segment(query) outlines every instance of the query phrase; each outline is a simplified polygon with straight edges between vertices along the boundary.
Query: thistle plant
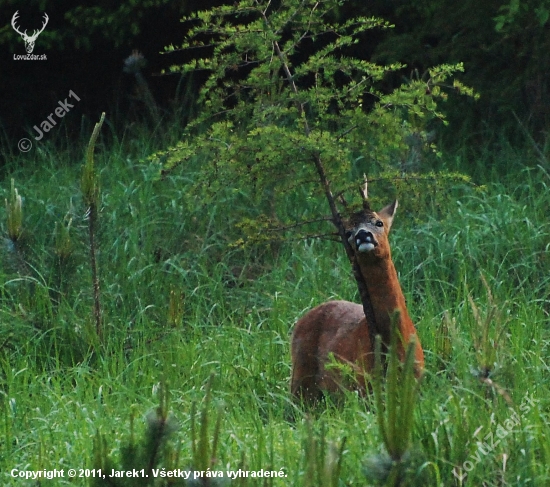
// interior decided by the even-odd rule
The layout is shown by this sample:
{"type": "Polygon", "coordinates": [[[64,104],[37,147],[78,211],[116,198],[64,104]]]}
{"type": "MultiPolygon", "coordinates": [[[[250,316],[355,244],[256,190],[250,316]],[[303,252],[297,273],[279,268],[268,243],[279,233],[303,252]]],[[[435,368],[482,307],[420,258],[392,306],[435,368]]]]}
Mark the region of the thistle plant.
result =
{"type": "Polygon", "coordinates": [[[69,259],[73,252],[73,244],[70,231],[72,224],[72,218],[68,218],[67,223],[63,222],[59,223],[56,222],[54,229],[55,239],[55,252],[59,259],[63,261],[69,259]]]}
{"type": "Polygon", "coordinates": [[[135,76],[137,84],[137,92],[138,96],[144,103],[147,108],[152,119],[156,126],[158,126],[160,122],[160,116],[158,107],[150,90],[146,80],[141,71],[146,64],[146,61],[142,53],[137,50],[133,50],[131,55],[125,59],[123,70],[124,72],[135,76]]]}
{"type": "MultiPolygon", "coordinates": [[[[106,437],[97,432],[93,443],[93,469],[99,469],[105,474],[106,478],[92,477],[91,486],[138,487],[168,485],[168,480],[160,484],[151,471],[161,466],[169,468],[176,468],[172,463],[177,456],[172,448],[168,445],[168,441],[173,435],[179,426],[174,417],[169,413],[168,402],[168,388],[162,383],[159,389],[160,395],[160,403],[158,407],[149,411],[145,416],[146,428],[142,438],[137,439],[135,433],[135,416],[133,411],[130,417],[130,423],[129,434],[120,447],[120,458],[118,462],[114,461],[109,452],[109,447],[106,437]],[[135,470],[144,474],[137,477],[106,477],[113,471],[131,471],[135,470]]],[[[169,485],[183,485],[183,481],[179,483],[172,483],[169,485]]]]}
{"type": "Polygon", "coordinates": [[[86,157],[86,161],[84,165],[81,180],[81,188],[83,199],[87,209],[86,213],[88,222],[88,228],[90,251],[90,264],[92,276],[92,289],[94,300],[93,315],[98,337],[101,338],[102,333],[101,324],[101,316],[100,293],[99,280],[97,268],[97,257],[96,236],[98,220],[99,185],[97,172],[94,163],[94,150],[96,141],[105,118],[105,113],[102,113],[100,120],[95,126],[87,148],[86,157]]]}
{"type": "Polygon", "coordinates": [[[468,295],[468,299],[472,312],[475,324],[472,330],[472,340],[476,351],[477,367],[471,369],[473,374],[483,383],[503,397],[509,405],[513,404],[507,390],[492,380],[491,376],[497,364],[497,352],[502,346],[502,342],[506,339],[507,323],[503,318],[499,307],[495,302],[491,290],[483,273],[480,273],[480,277],[487,294],[487,309],[484,313],[479,309],[470,293],[468,295]]]}
{"type": "Polygon", "coordinates": [[[11,188],[9,198],[5,199],[7,219],[7,231],[8,237],[15,247],[23,234],[23,220],[22,199],[16,187],[15,186],[14,179],[11,179],[11,188]]]}
{"type": "Polygon", "coordinates": [[[71,270],[74,270],[74,261],[73,257],[74,249],[74,245],[71,234],[73,218],[68,213],[61,222],[56,222],[54,228],[54,239],[55,245],[54,249],[55,257],[55,266],[54,277],[57,283],[57,288],[61,294],[65,293],[68,281],[68,276],[71,270]]]}
{"type": "Polygon", "coordinates": [[[308,416],[306,429],[307,435],[307,439],[305,445],[305,472],[303,485],[306,487],[338,487],[340,484],[340,476],[343,454],[346,443],[346,438],[343,438],[339,447],[333,442],[327,442],[325,427],[321,422],[320,431],[318,434],[314,431],[313,422],[308,416]]]}
{"type": "MultiPolygon", "coordinates": [[[[218,406],[215,425],[212,433],[209,433],[209,428],[210,418],[209,411],[211,400],[211,392],[214,375],[212,374],[207,382],[204,404],[200,414],[200,421],[197,425],[196,414],[196,403],[192,403],[191,414],[191,433],[192,463],[193,469],[199,471],[205,471],[211,468],[215,462],[219,439],[222,414],[222,408],[218,406]],[[210,434],[213,438],[210,442],[210,434]]],[[[209,485],[207,478],[198,482],[194,482],[193,485],[209,485]]],[[[210,485],[216,485],[215,481],[210,485]]]]}
{"type": "Polygon", "coordinates": [[[28,275],[32,272],[25,258],[25,253],[27,241],[23,226],[23,200],[15,185],[14,179],[11,179],[11,184],[9,197],[5,199],[6,215],[7,244],[8,250],[8,261],[15,271],[20,275],[28,275]]]}
{"type": "Polygon", "coordinates": [[[184,313],[184,305],[185,295],[183,291],[172,288],[170,290],[168,306],[167,317],[167,322],[168,326],[172,327],[176,327],[181,326],[182,321],[184,313]]]}
{"type": "Polygon", "coordinates": [[[399,335],[396,324],[398,320],[395,315],[392,324],[391,342],[387,358],[387,370],[385,376],[385,395],[382,391],[384,363],[381,350],[382,344],[380,335],[376,335],[375,348],[375,370],[372,383],[377,412],[378,428],[385,450],[382,454],[372,455],[366,459],[364,470],[367,477],[372,481],[377,481],[384,485],[395,487],[407,485],[411,485],[408,481],[411,472],[411,441],[414,424],[414,410],[418,399],[419,383],[414,376],[415,342],[413,338],[407,348],[404,364],[400,363],[397,351],[397,342],[399,335]]]}

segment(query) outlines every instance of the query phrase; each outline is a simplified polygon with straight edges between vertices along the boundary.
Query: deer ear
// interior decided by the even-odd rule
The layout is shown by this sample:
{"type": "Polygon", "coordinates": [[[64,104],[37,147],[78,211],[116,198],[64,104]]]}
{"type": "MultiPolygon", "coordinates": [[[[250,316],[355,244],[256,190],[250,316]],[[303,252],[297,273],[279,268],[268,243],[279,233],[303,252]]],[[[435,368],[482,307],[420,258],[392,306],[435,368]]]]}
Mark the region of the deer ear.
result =
{"type": "Polygon", "coordinates": [[[390,230],[393,220],[396,211],[398,206],[398,201],[396,200],[389,205],[388,205],[378,212],[379,217],[385,222],[388,231],[390,230]]]}

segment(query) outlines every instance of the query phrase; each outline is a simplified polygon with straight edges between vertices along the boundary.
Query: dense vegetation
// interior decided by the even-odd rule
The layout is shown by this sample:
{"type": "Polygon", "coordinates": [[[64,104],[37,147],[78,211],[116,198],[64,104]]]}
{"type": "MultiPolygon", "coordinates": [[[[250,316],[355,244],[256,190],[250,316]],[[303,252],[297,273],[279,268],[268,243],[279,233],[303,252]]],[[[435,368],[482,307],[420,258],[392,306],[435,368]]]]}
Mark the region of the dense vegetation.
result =
{"type": "MultiPolygon", "coordinates": [[[[36,485],[294,485],[298,486],[423,485],[546,485],[550,478],[550,444],[547,437],[550,264],[549,167],[540,135],[526,132],[522,145],[492,127],[499,140],[479,138],[474,151],[466,139],[435,149],[429,129],[445,130],[439,102],[453,67],[432,68],[430,80],[418,78],[390,88],[383,83],[400,71],[355,60],[353,49],[340,58],[328,56],[330,42],[310,46],[307,55],[297,47],[301,38],[283,33],[290,68],[296,69],[297,91],[289,92],[280,67],[224,77],[243,45],[249,60],[264,60],[276,35],[260,21],[247,31],[235,27],[246,15],[223,12],[230,24],[216,23],[222,48],[213,58],[218,63],[201,94],[202,98],[185,117],[196,121],[184,127],[159,117],[151,98],[144,98],[146,124],[124,130],[107,117],[95,144],[67,142],[59,130],[26,154],[4,149],[5,164],[0,185],[6,204],[0,220],[3,239],[0,251],[0,473],[4,485],[27,485],[11,472],[64,469],[64,479],[34,481],[36,485]],[[426,354],[426,370],[414,408],[411,444],[401,445],[407,454],[397,479],[377,420],[385,414],[380,402],[348,392],[340,405],[329,401],[310,412],[292,402],[288,392],[290,369],[289,335],[297,318],[317,303],[336,298],[358,301],[357,288],[341,243],[311,237],[290,227],[297,221],[314,221],[313,233],[327,234],[333,229],[318,217],[330,213],[306,165],[320,152],[333,184],[353,205],[353,185],[368,171],[372,204],[380,207],[396,196],[401,202],[390,237],[394,261],[426,354]],[[113,478],[68,478],[68,469],[90,469],[223,472],[224,478],[113,478]],[[357,68],[346,78],[344,59],[366,72],[369,102],[343,95],[357,80],[357,68]],[[256,473],[254,477],[227,478],[240,470],[256,473]],[[264,34],[251,43],[247,33],[258,30],[264,34]],[[309,58],[317,49],[328,55],[309,58]],[[284,474],[266,477],[260,470],[284,474]],[[296,111],[296,100],[308,109],[296,111]],[[304,118],[313,130],[304,132],[304,118]]],[[[500,31],[510,29],[531,11],[504,11],[500,31]]],[[[355,30],[341,41],[352,47],[355,30]]]]}
{"type": "MultiPolygon", "coordinates": [[[[190,414],[193,403],[202,404],[210,375],[214,373],[211,410],[222,404],[221,431],[214,470],[237,470],[243,460],[247,470],[283,467],[291,480],[268,480],[275,485],[313,485],[304,448],[313,431],[339,446],[345,436],[341,478],[345,485],[365,485],[361,465],[366,455],[379,451],[380,441],[373,408],[350,393],[343,408],[323,408],[311,426],[297,409],[295,422],[289,422],[289,334],[295,319],[312,306],[330,298],[358,299],[341,245],[317,241],[291,241],[244,250],[230,247],[234,221],[247,195],[226,195],[207,209],[186,195],[194,175],[193,169],[157,181],[157,168],[138,162],[150,150],[144,142],[133,156],[122,145],[103,150],[95,159],[101,175],[100,272],[106,341],[102,349],[95,344],[84,210],[79,192],[79,167],[60,153],[45,151],[21,168],[16,159],[10,173],[23,200],[23,234],[17,246],[4,239],[2,287],[2,440],[0,447],[4,485],[21,485],[21,480],[9,478],[10,469],[92,468],[92,441],[98,431],[106,436],[112,449],[128,438],[132,413],[137,434],[143,429],[141,417],[159,402],[159,385],[163,380],[170,388],[169,408],[180,426],[175,435],[183,468],[191,465],[190,414]],[[72,221],[67,241],[60,240],[58,229],[72,221]]],[[[454,485],[453,470],[478,452],[478,442],[513,415],[504,393],[478,379],[486,365],[494,371],[490,378],[507,392],[521,421],[468,475],[468,486],[508,481],[517,485],[544,485],[548,478],[547,400],[548,308],[548,171],[514,155],[516,170],[505,179],[488,181],[482,193],[467,187],[455,188],[452,202],[439,205],[439,194],[428,195],[422,208],[411,214],[404,202],[398,213],[392,235],[394,259],[427,355],[427,373],[416,410],[413,443],[416,449],[439,470],[443,485],[454,485]],[[537,405],[524,415],[519,409],[528,393],[537,405]]],[[[3,180],[4,195],[9,195],[10,179],[3,180]]],[[[305,204],[299,197],[288,205],[305,204]]]]}

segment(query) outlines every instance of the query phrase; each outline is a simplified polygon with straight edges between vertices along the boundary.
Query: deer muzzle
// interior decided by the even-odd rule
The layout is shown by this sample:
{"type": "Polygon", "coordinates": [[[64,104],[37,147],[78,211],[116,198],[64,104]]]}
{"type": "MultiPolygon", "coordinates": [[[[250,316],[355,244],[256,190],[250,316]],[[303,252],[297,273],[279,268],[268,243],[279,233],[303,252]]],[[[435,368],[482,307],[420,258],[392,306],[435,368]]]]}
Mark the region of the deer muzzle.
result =
{"type": "Polygon", "coordinates": [[[373,251],[378,245],[378,244],[372,232],[362,229],[356,233],[355,238],[355,244],[358,251],[363,253],[373,251]]]}

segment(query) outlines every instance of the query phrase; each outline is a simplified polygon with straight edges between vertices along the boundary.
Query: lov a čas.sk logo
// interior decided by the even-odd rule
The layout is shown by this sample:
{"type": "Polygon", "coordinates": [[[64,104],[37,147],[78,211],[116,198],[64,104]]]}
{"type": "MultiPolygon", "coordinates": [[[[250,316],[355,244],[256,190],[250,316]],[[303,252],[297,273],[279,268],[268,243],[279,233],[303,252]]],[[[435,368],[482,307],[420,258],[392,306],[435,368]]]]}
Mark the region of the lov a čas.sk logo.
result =
{"type": "Polygon", "coordinates": [[[11,23],[13,28],[22,38],[25,44],[25,48],[28,54],[24,55],[18,55],[14,54],[14,60],[46,60],[46,54],[38,55],[32,55],[35,45],[35,43],[38,37],[43,31],[47,24],[49,19],[48,15],[44,12],[44,18],[43,23],[41,29],[35,31],[29,36],[26,29],[22,32],[18,27],[16,23],[19,15],[18,11],[16,11],[12,18],[11,23]]]}

